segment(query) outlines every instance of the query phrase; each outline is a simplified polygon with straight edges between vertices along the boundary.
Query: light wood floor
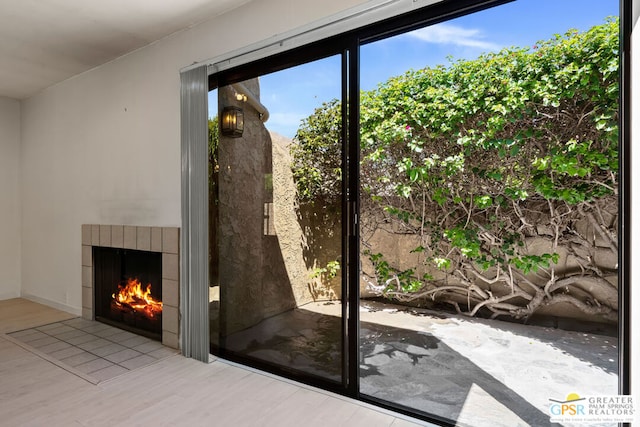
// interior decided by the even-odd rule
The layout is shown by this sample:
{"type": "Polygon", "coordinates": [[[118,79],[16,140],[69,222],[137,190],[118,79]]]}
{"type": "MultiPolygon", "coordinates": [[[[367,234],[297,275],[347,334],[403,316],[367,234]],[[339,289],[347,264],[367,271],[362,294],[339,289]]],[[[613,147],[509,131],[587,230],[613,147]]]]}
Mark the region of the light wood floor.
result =
{"type": "Polygon", "coordinates": [[[6,339],[3,334],[71,318],[69,314],[23,299],[0,300],[0,426],[258,426],[330,426],[369,427],[384,426],[403,427],[417,425],[410,421],[342,397],[251,371],[219,360],[206,364],[177,355],[102,383],[94,385],[64,370],[6,339]]]}
{"type": "Polygon", "coordinates": [[[15,298],[17,299],[0,300],[0,333],[8,333],[69,319],[76,317],[72,314],[61,311],[25,299],[15,298]]]}

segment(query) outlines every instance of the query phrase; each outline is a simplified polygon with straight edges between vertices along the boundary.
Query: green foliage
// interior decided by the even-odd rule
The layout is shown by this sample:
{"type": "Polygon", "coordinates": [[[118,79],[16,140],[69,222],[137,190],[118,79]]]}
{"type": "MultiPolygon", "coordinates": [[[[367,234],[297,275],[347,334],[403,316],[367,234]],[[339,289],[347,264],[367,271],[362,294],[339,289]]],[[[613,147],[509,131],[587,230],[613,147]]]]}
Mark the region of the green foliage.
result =
{"type": "Polygon", "coordinates": [[[516,201],[537,197],[562,200],[573,204],[611,193],[617,167],[617,57],[618,53],[617,22],[612,21],[582,34],[572,31],[537,44],[533,49],[512,48],[482,56],[476,60],[455,62],[446,67],[425,68],[393,78],[362,97],[362,169],[383,170],[394,174],[377,183],[369,183],[375,195],[387,192],[389,180],[394,186],[397,194],[404,196],[426,190],[441,204],[455,196],[474,195],[485,202],[499,195],[516,201]]]}
{"type": "Polygon", "coordinates": [[[315,268],[310,278],[321,278],[328,281],[336,277],[340,269],[340,262],[336,260],[337,261],[332,261],[328,262],[326,266],[324,267],[315,268]]]}
{"type": "MultiPolygon", "coordinates": [[[[381,222],[398,221],[403,232],[421,236],[425,262],[439,270],[451,270],[466,278],[469,269],[484,272],[490,269],[511,272],[514,268],[524,275],[551,268],[560,260],[556,252],[532,254],[526,252],[526,239],[537,235],[537,225],[545,225],[553,230],[554,248],[577,234],[572,223],[587,212],[596,212],[597,204],[616,204],[618,170],[618,20],[612,19],[581,34],[572,30],[527,48],[514,47],[482,55],[478,59],[452,62],[446,66],[411,70],[361,94],[361,140],[362,222],[370,218],[374,230],[381,222]]],[[[292,147],[293,169],[301,202],[317,199],[340,200],[341,104],[335,100],[320,107],[302,123],[292,147]]],[[[391,267],[382,254],[368,254],[379,281],[409,292],[421,289],[430,278],[418,277],[418,268],[402,270],[391,267]]],[[[600,223],[606,235],[610,224],[600,223]]]]}
{"type": "Polygon", "coordinates": [[[324,103],[309,117],[304,120],[295,137],[297,143],[291,146],[291,152],[293,159],[292,171],[297,184],[298,196],[302,201],[323,199],[327,200],[336,200],[341,191],[341,148],[342,144],[341,127],[341,104],[336,99],[328,103],[324,103]]]}
{"type": "Polygon", "coordinates": [[[208,145],[209,155],[212,156],[217,152],[218,143],[219,141],[219,135],[218,116],[216,115],[215,117],[208,119],[208,145]]]}
{"type": "Polygon", "coordinates": [[[394,291],[399,291],[405,293],[413,293],[417,292],[423,288],[424,284],[423,280],[429,280],[433,276],[425,274],[421,280],[415,277],[415,273],[414,269],[399,270],[394,268],[384,259],[384,255],[381,253],[374,254],[368,251],[366,253],[374,266],[377,280],[381,283],[385,283],[386,286],[382,293],[394,291]]]}
{"type": "Polygon", "coordinates": [[[534,272],[541,268],[549,268],[552,263],[557,263],[560,256],[556,253],[550,254],[546,254],[539,255],[525,255],[518,257],[512,259],[512,264],[526,274],[527,274],[533,271],[534,272]]]}

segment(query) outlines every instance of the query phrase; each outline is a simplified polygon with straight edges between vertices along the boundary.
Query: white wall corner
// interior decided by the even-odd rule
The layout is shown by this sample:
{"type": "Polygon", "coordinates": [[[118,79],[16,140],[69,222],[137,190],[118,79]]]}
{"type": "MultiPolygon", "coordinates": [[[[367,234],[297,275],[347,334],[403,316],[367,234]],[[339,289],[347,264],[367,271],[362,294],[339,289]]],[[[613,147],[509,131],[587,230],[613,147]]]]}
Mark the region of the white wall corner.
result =
{"type": "Polygon", "coordinates": [[[21,120],[20,101],[0,96],[0,251],[0,299],[14,298],[19,296],[21,284],[21,237],[20,232],[21,224],[20,168],[21,120]]]}

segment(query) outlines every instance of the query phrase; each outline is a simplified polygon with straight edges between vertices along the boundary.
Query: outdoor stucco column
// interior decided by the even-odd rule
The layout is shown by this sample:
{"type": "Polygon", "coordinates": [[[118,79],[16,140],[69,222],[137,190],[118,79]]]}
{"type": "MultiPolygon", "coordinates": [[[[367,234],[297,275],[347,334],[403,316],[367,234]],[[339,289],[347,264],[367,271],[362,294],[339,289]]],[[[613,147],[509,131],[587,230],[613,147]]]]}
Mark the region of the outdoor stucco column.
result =
{"type": "MultiPolygon", "coordinates": [[[[263,222],[265,157],[263,139],[263,125],[256,110],[248,104],[236,99],[234,91],[230,86],[219,88],[219,113],[225,105],[241,107],[244,113],[244,132],[242,137],[233,138],[220,135],[218,152],[219,168],[219,277],[221,303],[220,326],[222,334],[226,336],[247,328],[261,321],[263,317],[262,290],[263,252],[263,222]]],[[[242,82],[254,95],[259,96],[259,88],[257,79],[242,82]]]]}

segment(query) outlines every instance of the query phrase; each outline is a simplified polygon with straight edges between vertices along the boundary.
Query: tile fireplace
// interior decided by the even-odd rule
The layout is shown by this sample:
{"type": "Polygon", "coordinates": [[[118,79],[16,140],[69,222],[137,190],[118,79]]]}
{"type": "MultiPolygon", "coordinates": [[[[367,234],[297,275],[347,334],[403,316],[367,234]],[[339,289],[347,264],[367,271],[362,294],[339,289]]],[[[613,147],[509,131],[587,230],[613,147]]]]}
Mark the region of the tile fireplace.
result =
{"type": "Polygon", "coordinates": [[[82,315],[85,319],[102,321],[139,334],[156,338],[168,347],[179,348],[179,324],[180,320],[179,307],[179,227],[159,227],[87,224],[82,226],[82,315]],[[119,292],[131,294],[132,289],[136,287],[146,296],[134,295],[134,300],[117,299],[119,292]],[[152,305],[140,309],[138,302],[144,299],[152,305]]]}

